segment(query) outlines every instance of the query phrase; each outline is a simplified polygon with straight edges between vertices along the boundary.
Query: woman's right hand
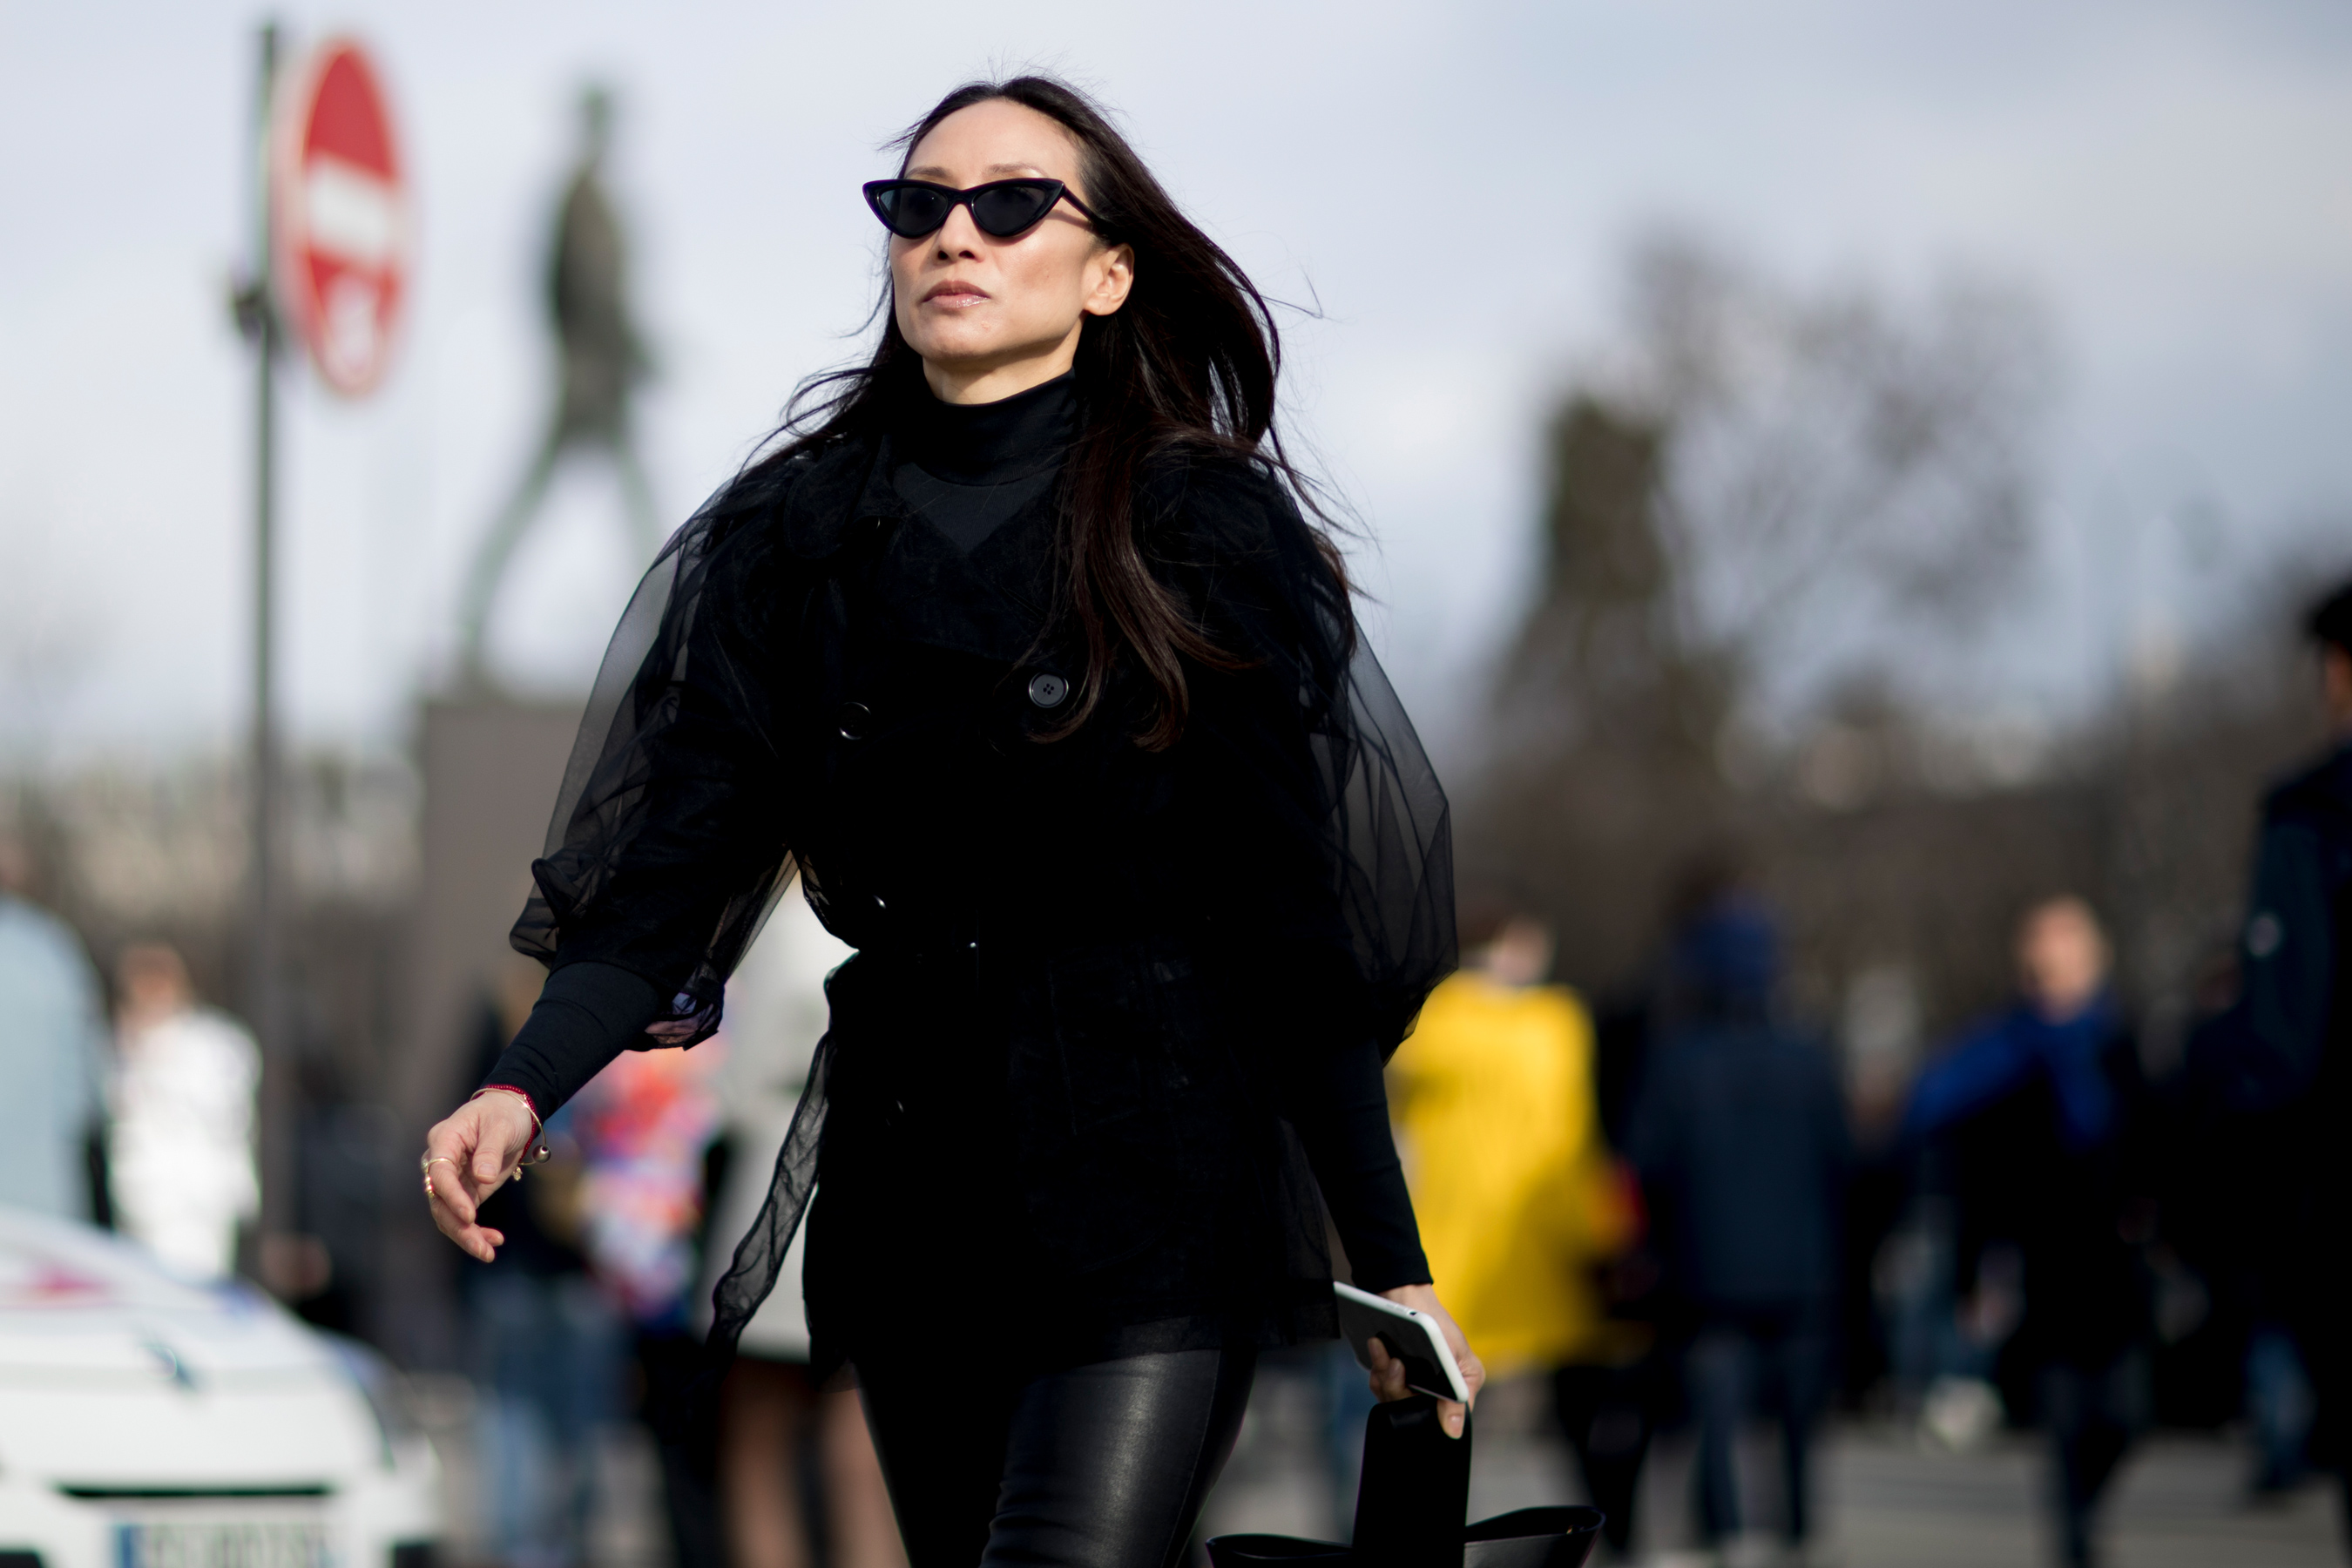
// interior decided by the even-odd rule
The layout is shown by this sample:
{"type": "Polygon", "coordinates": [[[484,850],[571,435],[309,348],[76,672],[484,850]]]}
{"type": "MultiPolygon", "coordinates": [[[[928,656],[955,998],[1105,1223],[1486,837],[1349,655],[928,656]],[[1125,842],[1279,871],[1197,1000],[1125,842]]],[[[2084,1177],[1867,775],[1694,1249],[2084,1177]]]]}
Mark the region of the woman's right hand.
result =
{"type": "Polygon", "coordinates": [[[477,1224],[479,1204],[517,1172],[537,1128],[530,1107],[515,1093],[498,1091],[472,1099],[431,1129],[426,1138],[425,1183],[430,1212],[437,1227],[469,1256],[488,1263],[506,1239],[501,1232],[477,1224]]]}
{"type": "MultiPolygon", "coordinates": [[[[1433,1319],[1466,1385],[1472,1405],[1486,1378],[1483,1363],[1469,1345],[1465,1336],[1438,1300],[1433,1285],[1425,1283],[1401,1287],[1380,1292],[1383,1298],[1433,1319]]],[[[1370,1344],[1370,1390],[1381,1402],[1401,1401],[1412,1396],[1404,1361],[1389,1355],[1382,1342],[1376,1338],[1370,1344]]],[[[1451,1439],[1463,1436],[1469,1406],[1451,1400],[1437,1401],[1441,1427],[1451,1439]]]]}

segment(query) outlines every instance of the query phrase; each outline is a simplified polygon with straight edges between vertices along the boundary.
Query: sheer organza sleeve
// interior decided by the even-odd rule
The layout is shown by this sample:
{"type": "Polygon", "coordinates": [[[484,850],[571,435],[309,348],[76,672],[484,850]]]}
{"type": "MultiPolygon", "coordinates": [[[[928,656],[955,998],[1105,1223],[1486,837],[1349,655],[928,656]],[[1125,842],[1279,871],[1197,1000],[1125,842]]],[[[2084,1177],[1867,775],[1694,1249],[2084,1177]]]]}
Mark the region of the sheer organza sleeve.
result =
{"type": "Polygon", "coordinates": [[[1458,952],[1449,805],[1433,765],[1370,645],[1359,642],[1329,703],[1311,705],[1310,745],[1328,801],[1326,821],[1342,914],[1369,998],[1373,1033],[1385,1059],[1407,1037],[1430,991],[1457,966],[1458,952]]]}
{"type": "Polygon", "coordinates": [[[645,977],[667,1001],[666,1037],[646,1044],[694,1044],[717,1028],[725,981],[792,878],[782,740],[789,694],[777,645],[778,630],[804,594],[805,565],[779,546],[757,487],[739,481],[674,535],[628,605],[601,667],[562,785],[542,857],[532,864],[535,890],[509,937],[515,948],[554,967],[583,960],[615,965],[645,977]]]}
{"type": "Polygon", "coordinates": [[[1231,827],[1268,937],[1297,946],[1300,994],[1330,1018],[1332,996],[1345,993],[1351,1005],[1345,1032],[1370,1036],[1386,1059],[1409,1034],[1428,992],[1457,964],[1450,808],[1435,771],[1376,657],[1356,632],[1344,588],[1286,491],[1265,475],[1212,470],[1189,476],[1177,572],[1214,637],[1248,664],[1234,675],[1204,679],[1197,716],[1220,742],[1215,750],[1246,779],[1231,827]]]}

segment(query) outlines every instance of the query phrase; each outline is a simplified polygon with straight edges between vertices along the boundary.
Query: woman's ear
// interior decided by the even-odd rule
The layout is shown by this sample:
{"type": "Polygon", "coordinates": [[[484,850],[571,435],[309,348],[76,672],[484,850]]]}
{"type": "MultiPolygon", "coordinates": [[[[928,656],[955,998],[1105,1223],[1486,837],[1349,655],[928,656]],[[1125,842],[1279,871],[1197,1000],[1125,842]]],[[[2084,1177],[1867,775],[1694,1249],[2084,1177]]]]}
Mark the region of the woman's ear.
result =
{"type": "Polygon", "coordinates": [[[1123,244],[1099,250],[1087,263],[1093,281],[1081,310],[1087,314],[1107,316],[1119,310],[1130,291],[1134,279],[1134,253],[1131,246],[1123,244]]]}

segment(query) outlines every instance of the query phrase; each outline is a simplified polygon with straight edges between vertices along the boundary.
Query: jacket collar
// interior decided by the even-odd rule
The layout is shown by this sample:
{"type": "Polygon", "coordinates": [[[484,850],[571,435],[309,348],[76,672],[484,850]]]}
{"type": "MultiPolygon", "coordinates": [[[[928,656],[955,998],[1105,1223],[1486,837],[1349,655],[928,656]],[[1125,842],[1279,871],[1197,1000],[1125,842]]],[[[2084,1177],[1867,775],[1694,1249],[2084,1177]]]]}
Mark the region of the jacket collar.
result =
{"type": "Polygon", "coordinates": [[[908,505],[888,480],[895,462],[888,436],[820,454],[783,500],[782,533],[787,549],[834,572],[851,569],[862,559],[874,563],[874,584],[895,633],[908,639],[1009,664],[1019,663],[1033,652],[1048,617],[1052,533],[1050,493],[1021,510],[968,555],[908,505]]]}

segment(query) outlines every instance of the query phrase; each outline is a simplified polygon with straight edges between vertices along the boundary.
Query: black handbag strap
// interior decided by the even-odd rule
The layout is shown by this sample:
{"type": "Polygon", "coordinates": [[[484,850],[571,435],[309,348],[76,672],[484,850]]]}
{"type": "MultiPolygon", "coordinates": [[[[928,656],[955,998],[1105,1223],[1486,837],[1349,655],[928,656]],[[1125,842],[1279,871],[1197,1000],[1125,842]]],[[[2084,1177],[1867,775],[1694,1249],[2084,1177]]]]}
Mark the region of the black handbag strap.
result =
{"type": "Polygon", "coordinates": [[[1461,1568],[1467,1517],[1473,1433],[1467,1414],[1460,1438],[1448,1437],[1440,1422],[1437,1401],[1424,1394],[1376,1405],[1367,1418],[1365,1453],[1352,1537],[1356,1562],[1378,1568],[1461,1568]]]}

